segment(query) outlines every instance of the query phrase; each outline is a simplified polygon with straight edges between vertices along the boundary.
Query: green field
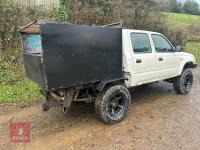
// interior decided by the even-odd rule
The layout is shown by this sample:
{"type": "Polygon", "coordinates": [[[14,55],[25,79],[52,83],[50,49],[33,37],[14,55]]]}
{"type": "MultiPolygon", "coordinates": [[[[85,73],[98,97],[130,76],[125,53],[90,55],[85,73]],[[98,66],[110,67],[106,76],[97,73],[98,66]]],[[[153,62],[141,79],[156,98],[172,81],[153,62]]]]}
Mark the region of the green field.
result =
{"type": "Polygon", "coordinates": [[[169,20],[169,22],[176,23],[180,25],[189,25],[200,24],[200,16],[190,15],[186,14],[172,13],[167,13],[169,20]]]}

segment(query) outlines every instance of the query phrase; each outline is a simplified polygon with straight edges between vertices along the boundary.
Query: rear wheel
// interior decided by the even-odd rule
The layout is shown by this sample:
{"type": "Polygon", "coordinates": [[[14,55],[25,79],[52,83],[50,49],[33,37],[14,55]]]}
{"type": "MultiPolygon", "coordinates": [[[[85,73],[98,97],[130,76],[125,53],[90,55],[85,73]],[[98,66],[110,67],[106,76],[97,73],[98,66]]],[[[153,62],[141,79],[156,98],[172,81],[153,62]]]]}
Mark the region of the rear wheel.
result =
{"type": "Polygon", "coordinates": [[[174,84],[173,82],[174,90],[179,94],[186,94],[190,92],[192,87],[193,81],[193,76],[192,72],[190,68],[184,70],[183,71],[181,75],[174,79],[174,84]]]}
{"type": "Polygon", "coordinates": [[[112,124],[116,123],[120,121],[127,115],[129,106],[131,102],[131,98],[128,90],[125,86],[121,85],[114,85],[116,86],[111,86],[107,88],[101,93],[97,96],[97,98],[95,102],[95,108],[96,112],[100,119],[104,121],[105,123],[112,124]]]}

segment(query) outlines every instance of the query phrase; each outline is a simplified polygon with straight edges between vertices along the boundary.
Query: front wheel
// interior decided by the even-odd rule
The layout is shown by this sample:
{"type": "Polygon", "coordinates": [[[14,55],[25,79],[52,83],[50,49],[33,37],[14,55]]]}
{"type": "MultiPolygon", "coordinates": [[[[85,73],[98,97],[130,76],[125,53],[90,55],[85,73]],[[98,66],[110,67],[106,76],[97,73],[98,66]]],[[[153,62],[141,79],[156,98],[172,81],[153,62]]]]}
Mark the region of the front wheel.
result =
{"type": "Polygon", "coordinates": [[[190,68],[183,70],[182,74],[175,79],[174,80],[173,86],[175,91],[179,94],[186,94],[190,92],[193,84],[193,76],[192,72],[190,68]]]}
{"type": "Polygon", "coordinates": [[[128,90],[125,86],[121,85],[115,85],[107,88],[101,93],[97,96],[97,98],[95,102],[95,110],[100,119],[104,121],[105,123],[112,124],[116,123],[120,121],[127,115],[129,106],[131,102],[131,98],[128,90]]]}

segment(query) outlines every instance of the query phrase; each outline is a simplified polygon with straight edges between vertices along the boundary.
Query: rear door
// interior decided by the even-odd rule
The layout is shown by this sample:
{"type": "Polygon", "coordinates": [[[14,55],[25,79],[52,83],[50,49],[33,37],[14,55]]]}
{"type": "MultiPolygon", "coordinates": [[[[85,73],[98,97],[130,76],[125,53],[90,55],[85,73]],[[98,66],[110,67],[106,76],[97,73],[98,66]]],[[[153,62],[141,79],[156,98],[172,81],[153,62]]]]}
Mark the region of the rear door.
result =
{"type": "Polygon", "coordinates": [[[173,46],[172,45],[167,39],[167,38],[162,35],[158,34],[151,34],[151,37],[154,44],[154,46],[153,46],[156,52],[157,66],[157,77],[161,79],[163,79],[168,78],[177,74],[178,68],[180,64],[180,59],[173,50],[173,46]]]}
{"type": "Polygon", "coordinates": [[[131,45],[133,52],[133,74],[133,79],[134,85],[137,85],[150,82],[156,78],[156,65],[155,52],[153,51],[151,43],[148,34],[144,32],[130,32],[130,37],[131,45]]]}

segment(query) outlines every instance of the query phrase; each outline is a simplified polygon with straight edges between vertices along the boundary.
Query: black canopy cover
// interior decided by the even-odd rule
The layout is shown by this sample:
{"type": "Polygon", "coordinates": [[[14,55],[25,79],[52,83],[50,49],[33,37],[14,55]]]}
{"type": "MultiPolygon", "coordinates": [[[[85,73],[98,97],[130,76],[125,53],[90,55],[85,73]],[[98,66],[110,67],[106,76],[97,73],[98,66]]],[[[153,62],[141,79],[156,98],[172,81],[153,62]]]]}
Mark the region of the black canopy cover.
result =
{"type": "Polygon", "coordinates": [[[103,27],[99,27],[76,25],[65,24],[51,23],[40,24],[41,37],[42,39],[42,45],[44,61],[44,65],[47,83],[47,88],[50,90],[60,88],[65,88],[72,87],[77,85],[81,85],[93,82],[113,80],[123,77],[122,70],[122,28],[103,27]]]}

